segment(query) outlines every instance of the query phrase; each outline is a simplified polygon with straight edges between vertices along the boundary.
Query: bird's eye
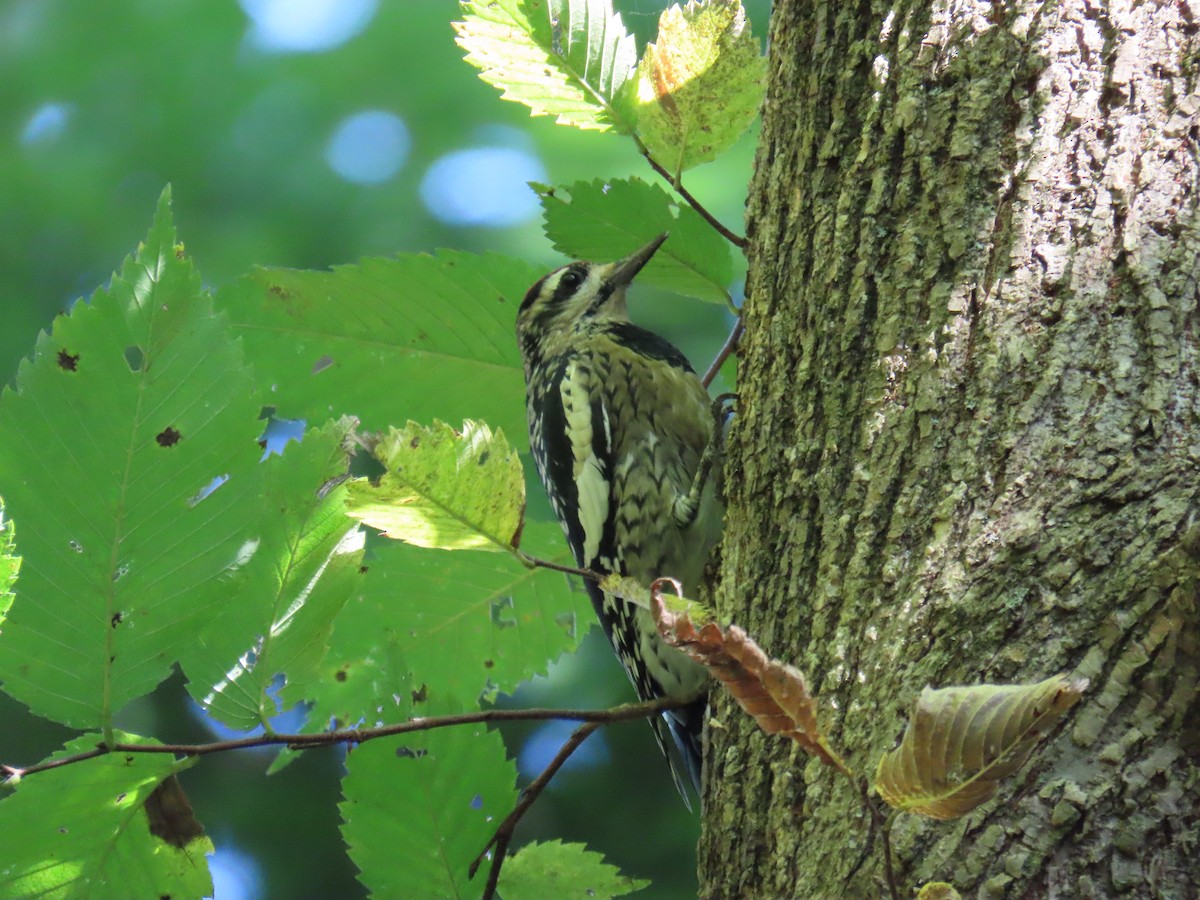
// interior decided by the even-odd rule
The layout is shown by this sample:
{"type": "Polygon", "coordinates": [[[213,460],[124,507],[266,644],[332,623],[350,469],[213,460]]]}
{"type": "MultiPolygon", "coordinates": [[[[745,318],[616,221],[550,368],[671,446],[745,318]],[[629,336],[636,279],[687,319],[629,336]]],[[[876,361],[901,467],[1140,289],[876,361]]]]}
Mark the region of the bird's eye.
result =
{"type": "Polygon", "coordinates": [[[573,291],[582,285],[585,279],[583,273],[575,269],[568,269],[562,275],[559,282],[559,287],[573,291]]]}

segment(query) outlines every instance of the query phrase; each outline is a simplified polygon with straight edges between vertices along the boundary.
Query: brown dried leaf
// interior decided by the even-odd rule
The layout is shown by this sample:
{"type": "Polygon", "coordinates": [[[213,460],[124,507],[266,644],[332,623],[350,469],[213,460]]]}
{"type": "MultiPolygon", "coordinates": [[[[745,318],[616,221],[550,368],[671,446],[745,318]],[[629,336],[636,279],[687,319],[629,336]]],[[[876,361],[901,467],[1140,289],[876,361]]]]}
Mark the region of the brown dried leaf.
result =
{"type": "Polygon", "coordinates": [[[805,750],[850,777],[852,773],[829,745],[817,722],[816,702],[802,673],[793,666],[771,659],[744,630],[734,624],[723,630],[715,621],[709,621],[697,628],[688,609],[698,605],[685,601],[685,609],[669,609],[661,590],[663,579],[650,586],[650,607],[660,634],[667,642],[707,668],[728,690],[741,707],[754,718],[765,732],[792,738],[805,750]]]}
{"type": "Polygon", "coordinates": [[[963,815],[993,797],[1001,779],[1017,771],[1025,762],[1039,741],[1062,715],[1076,703],[1087,686],[1087,680],[1058,675],[1034,685],[983,685],[922,690],[900,745],[880,758],[875,777],[875,787],[889,806],[939,819],[949,819],[963,815]]]}

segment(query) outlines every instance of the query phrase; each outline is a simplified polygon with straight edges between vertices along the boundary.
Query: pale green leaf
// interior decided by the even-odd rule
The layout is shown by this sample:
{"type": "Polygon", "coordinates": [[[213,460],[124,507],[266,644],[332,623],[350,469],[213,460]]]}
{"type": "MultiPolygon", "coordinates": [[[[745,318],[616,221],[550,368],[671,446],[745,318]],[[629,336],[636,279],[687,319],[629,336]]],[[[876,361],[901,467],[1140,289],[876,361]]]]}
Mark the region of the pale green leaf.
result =
{"type": "Polygon", "coordinates": [[[731,247],[690,207],[676,203],[664,189],[636,178],[586,181],[555,188],[536,186],[543,205],[545,231],[557,250],[572,258],[607,261],[621,258],[666,231],[671,235],[638,276],[638,283],[654,285],[712,302],[728,303],[733,271],[731,247]]]}
{"type": "MultiPolygon", "coordinates": [[[[176,759],[173,754],[113,753],[22,777],[11,794],[0,801],[0,896],[7,898],[45,898],[55,900],[98,898],[199,898],[213,894],[206,856],[214,851],[173,776],[197,762],[196,758],[176,759]]],[[[101,736],[92,734],[79,737],[50,759],[57,759],[94,749],[101,736]]],[[[116,733],[118,743],[154,743],[131,735],[116,733]]]]}
{"type": "Polygon", "coordinates": [[[740,0],[691,0],[684,9],[675,4],[662,13],[656,42],[648,46],[640,64],[637,79],[638,134],[656,160],[674,174],[713,159],[733,144],[751,124],[762,101],[765,87],[765,62],[757,40],[752,37],[740,0]]]}
{"type": "Polygon", "coordinates": [[[226,621],[218,633],[208,629],[199,637],[194,653],[184,652],[182,665],[189,676],[189,691],[212,715],[231,727],[247,729],[266,724],[282,710],[269,689],[280,673],[287,679],[280,697],[285,704],[302,699],[291,695],[290,682],[309,678],[326,652],[334,618],[358,585],[365,535],[344,512],[345,490],[336,480],[348,470],[347,440],[356,423],[350,418],[307,431],[300,443],[290,443],[281,456],[272,456],[262,464],[266,471],[260,500],[260,546],[248,568],[240,594],[245,600],[232,604],[242,611],[237,622],[226,621]]]}
{"type": "Polygon", "coordinates": [[[558,900],[609,900],[630,894],[649,886],[649,881],[625,876],[615,867],[604,862],[601,854],[589,851],[581,844],[564,843],[555,840],[527,845],[505,862],[500,874],[499,891],[504,900],[544,900],[552,897],[558,900]]]}
{"type": "Polygon", "coordinates": [[[271,388],[270,400],[280,417],[322,422],[344,414],[356,416],[367,430],[379,430],[404,421],[485,419],[504,430],[521,447],[527,445],[522,365],[514,333],[516,311],[528,288],[545,273],[523,261],[499,255],[441,251],[436,256],[405,254],[393,259],[371,259],[325,272],[262,268],[217,293],[215,301],[228,312],[260,379],[271,388]]]}
{"type": "Polygon", "coordinates": [[[373,454],[387,469],[378,479],[359,478],[349,484],[347,506],[348,514],[383,532],[386,536],[422,547],[454,550],[475,549],[512,552],[519,540],[525,503],[524,474],[516,452],[509,446],[502,432],[492,432],[484,423],[467,420],[460,433],[441,421],[427,428],[411,421],[404,429],[393,429],[373,447],[373,454]]]}
{"type": "Polygon", "coordinates": [[[147,239],[107,287],[56,320],[52,332],[39,336],[33,358],[22,363],[15,384],[0,397],[0,467],[7,510],[21,525],[22,571],[0,641],[0,675],[8,691],[39,714],[81,728],[109,727],[113,713],[166,678],[182,650],[229,611],[237,567],[253,548],[260,403],[238,343],[201,289],[199,277],[177,243],[165,191],[147,239]]]}
{"type": "Polygon", "coordinates": [[[481,852],[499,822],[517,802],[515,765],[507,760],[500,735],[481,726],[462,726],[374,741],[355,748],[347,757],[348,774],[343,782],[342,833],[362,881],[373,897],[418,900],[477,897],[482,889],[481,875],[471,882],[466,872],[472,860],[481,852]]]}
{"type": "Polygon", "coordinates": [[[626,101],[637,61],[636,45],[609,0],[469,0],[462,4],[464,20],[455,24],[459,45],[467,52],[466,61],[481,69],[480,78],[501,89],[503,98],[526,104],[534,115],[554,115],[558,122],[588,129],[632,132],[634,103],[626,101]]]}
{"type": "Polygon", "coordinates": [[[922,690],[900,745],[880,758],[874,784],[883,799],[893,807],[939,819],[951,819],[965,814],[994,796],[1000,781],[1022,767],[1039,741],[1067,710],[1076,703],[1087,686],[1087,680],[1058,675],[1033,685],[982,685],[922,690]]]}

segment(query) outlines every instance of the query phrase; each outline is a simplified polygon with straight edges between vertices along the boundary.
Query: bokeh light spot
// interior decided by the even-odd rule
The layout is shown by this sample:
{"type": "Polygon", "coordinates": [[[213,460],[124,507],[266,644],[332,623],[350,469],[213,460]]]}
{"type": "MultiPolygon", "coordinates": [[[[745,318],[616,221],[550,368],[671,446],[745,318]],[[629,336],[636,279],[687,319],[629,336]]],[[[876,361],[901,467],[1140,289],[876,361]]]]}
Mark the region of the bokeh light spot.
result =
{"type": "Polygon", "coordinates": [[[420,192],[423,202],[435,217],[448,224],[504,227],[520,223],[535,215],[539,208],[537,197],[526,183],[530,181],[546,181],[547,177],[541,162],[535,155],[522,149],[499,147],[478,147],[445,154],[431,165],[421,183],[420,192]]]}
{"type": "Polygon", "coordinates": [[[275,52],[319,52],[334,49],[362,32],[373,18],[377,8],[377,0],[240,0],[240,4],[252,23],[249,35],[252,44],[260,49],[275,52]]]}
{"type": "Polygon", "coordinates": [[[400,118],[392,113],[379,110],[367,110],[347,117],[338,125],[327,147],[326,160],[335,173],[347,181],[362,184],[379,184],[392,178],[401,168],[407,157],[410,145],[408,129],[400,118]]]}
{"type": "Polygon", "coordinates": [[[20,139],[21,143],[27,146],[48,144],[59,138],[65,132],[71,113],[70,105],[57,102],[48,102],[43,104],[30,116],[21,132],[20,139]]]}

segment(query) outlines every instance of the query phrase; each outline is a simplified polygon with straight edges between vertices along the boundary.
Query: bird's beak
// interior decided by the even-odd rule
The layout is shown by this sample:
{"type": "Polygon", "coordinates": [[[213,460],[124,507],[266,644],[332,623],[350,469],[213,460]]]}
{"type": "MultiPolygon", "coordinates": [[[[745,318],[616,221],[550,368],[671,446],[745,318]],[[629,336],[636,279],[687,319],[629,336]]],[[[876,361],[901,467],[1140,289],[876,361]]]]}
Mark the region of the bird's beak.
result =
{"type": "Polygon", "coordinates": [[[662,233],[647,244],[619,261],[610,264],[610,270],[606,273],[605,281],[615,288],[619,288],[630,284],[667,238],[670,233],[662,233]]]}

